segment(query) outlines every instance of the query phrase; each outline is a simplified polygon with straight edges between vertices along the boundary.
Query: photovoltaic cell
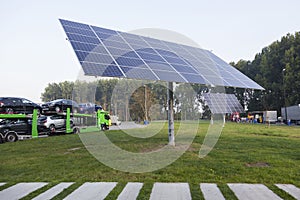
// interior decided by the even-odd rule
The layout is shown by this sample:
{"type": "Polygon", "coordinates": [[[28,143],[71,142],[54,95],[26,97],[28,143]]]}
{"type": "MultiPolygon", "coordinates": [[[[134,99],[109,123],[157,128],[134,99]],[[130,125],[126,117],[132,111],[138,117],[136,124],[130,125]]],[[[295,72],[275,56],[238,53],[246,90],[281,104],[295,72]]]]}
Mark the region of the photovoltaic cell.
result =
{"type": "Polygon", "coordinates": [[[149,80],[158,80],[152,71],[146,68],[138,68],[128,67],[124,67],[122,66],[121,68],[124,72],[127,78],[149,80]]]}
{"type": "Polygon", "coordinates": [[[182,82],[195,83],[216,86],[224,86],[257,89],[262,90],[262,87],[209,51],[203,49],[142,36],[132,34],[108,29],[81,23],[60,19],[60,21],[73,48],[77,57],[81,64],[86,75],[98,76],[119,77],[137,79],[158,80],[172,82],[182,82]]]}
{"type": "Polygon", "coordinates": [[[215,114],[223,114],[236,112],[243,113],[244,111],[243,107],[242,107],[237,98],[234,94],[218,93],[204,93],[203,96],[212,113],[215,114]]]}
{"type": "Polygon", "coordinates": [[[85,70],[86,75],[97,76],[101,76],[105,74],[108,77],[118,77],[122,78],[124,77],[121,71],[118,67],[114,65],[110,65],[108,66],[105,64],[100,64],[84,62],[80,64],[82,65],[82,66],[85,70]]]}

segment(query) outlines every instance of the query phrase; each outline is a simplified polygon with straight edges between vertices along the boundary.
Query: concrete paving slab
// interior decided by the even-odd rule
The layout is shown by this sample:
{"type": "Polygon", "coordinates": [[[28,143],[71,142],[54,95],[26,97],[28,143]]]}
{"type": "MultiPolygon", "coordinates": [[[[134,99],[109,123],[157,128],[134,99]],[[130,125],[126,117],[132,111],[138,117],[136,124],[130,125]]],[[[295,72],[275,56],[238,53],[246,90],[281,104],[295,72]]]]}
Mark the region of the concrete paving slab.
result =
{"type": "Polygon", "coordinates": [[[118,183],[114,182],[86,182],[73,192],[64,199],[67,200],[97,200],[104,199],[112,190],[116,185],[118,183]]]}
{"type": "Polygon", "coordinates": [[[3,200],[16,200],[22,198],[26,196],[32,192],[38,189],[43,187],[49,183],[39,182],[35,182],[33,183],[19,183],[3,190],[1,191],[0,192],[0,199],[3,200]]]}
{"type": "Polygon", "coordinates": [[[75,183],[73,182],[63,182],[61,183],[60,183],[54,186],[48,190],[44,192],[32,199],[33,200],[49,200],[51,199],[60,193],[65,189],[72,185],[73,184],[75,183]]]}
{"type": "Polygon", "coordinates": [[[137,197],[143,185],[143,183],[139,183],[135,182],[136,183],[130,182],[128,183],[127,183],[125,187],[122,191],[118,197],[118,200],[135,200],[137,197]]]}
{"type": "Polygon", "coordinates": [[[239,200],[282,200],[282,199],[264,185],[262,184],[245,184],[243,183],[239,184],[235,183],[237,184],[228,184],[229,187],[234,193],[239,200]]]}
{"type": "Polygon", "coordinates": [[[292,196],[296,199],[299,199],[300,200],[300,189],[295,186],[291,184],[275,184],[277,187],[283,190],[292,196]]]}
{"type": "Polygon", "coordinates": [[[0,183],[0,186],[2,186],[6,184],[7,183],[0,183]]]}
{"type": "Polygon", "coordinates": [[[190,189],[188,183],[154,183],[150,197],[150,200],[191,200],[191,196],[190,189]]]}
{"type": "Polygon", "coordinates": [[[203,194],[205,200],[225,200],[225,199],[223,195],[219,189],[216,184],[208,183],[201,183],[200,186],[200,188],[203,194]]]}

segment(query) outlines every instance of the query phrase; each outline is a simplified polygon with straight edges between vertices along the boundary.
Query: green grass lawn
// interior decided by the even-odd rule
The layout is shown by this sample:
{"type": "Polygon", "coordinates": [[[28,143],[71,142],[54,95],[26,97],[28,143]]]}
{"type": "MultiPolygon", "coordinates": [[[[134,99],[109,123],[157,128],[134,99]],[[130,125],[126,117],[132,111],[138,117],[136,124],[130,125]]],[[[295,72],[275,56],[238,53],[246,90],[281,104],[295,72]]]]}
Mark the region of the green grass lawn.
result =
{"type": "MultiPolygon", "coordinates": [[[[284,183],[293,184],[300,187],[300,127],[292,127],[271,125],[270,127],[264,125],[227,123],[218,142],[213,150],[204,158],[200,159],[198,155],[208,127],[208,122],[201,122],[198,132],[191,146],[180,158],[170,165],[157,171],[146,173],[131,173],[114,170],[100,163],[86,150],[78,135],[65,135],[21,141],[14,143],[5,143],[0,145],[0,182],[7,182],[11,184],[18,182],[29,182],[42,181],[49,182],[53,185],[63,181],[72,181],[76,183],[57,197],[59,199],[65,196],[84,182],[103,181],[111,181],[119,183],[107,199],[115,199],[127,182],[145,182],[138,199],[148,199],[154,182],[189,182],[191,189],[192,197],[196,199],[202,199],[198,183],[217,183],[227,199],[235,198],[225,183],[262,183],[270,187],[275,192],[286,199],[291,199],[288,195],[273,187],[274,183],[284,183]]],[[[115,144],[128,151],[137,152],[142,152],[157,148],[167,144],[168,140],[166,125],[159,133],[149,139],[141,139],[128,136],[121,131],[109,131],[105,133],[115,144]]],[[[142,134],[150,131],[157,126],[154,122],[151,126],[133,131],[142,134]]],[[[47,189],[50,185],[37,191],[37,193],[47,189]]],[[[0,190],[4,188],[9,186],[1,186],[0,190]]]]}

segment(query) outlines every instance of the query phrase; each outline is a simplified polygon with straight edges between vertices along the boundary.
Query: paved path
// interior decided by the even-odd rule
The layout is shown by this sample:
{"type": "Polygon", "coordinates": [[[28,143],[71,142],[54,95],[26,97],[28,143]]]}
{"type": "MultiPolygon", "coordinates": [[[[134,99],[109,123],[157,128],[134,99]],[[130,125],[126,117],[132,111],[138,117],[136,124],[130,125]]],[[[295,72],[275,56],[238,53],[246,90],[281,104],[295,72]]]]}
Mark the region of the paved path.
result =
{"type": "Polygon", "coordinates": [[[112,182],[97,182],[91,183],[87,182],[89,183],[85,183],[69,195],[64,199],[67,200],[89,200],[104,199],[111,191],[116,185],[118,183],[112,182]]]}
{"type": "Polygon", "coordinates": [[[204,183],[200,184],[200,187],[204,197],[207,200],[225,200],[225,199],[221,192],[217,186],[216,184],[215,184],[204,183]]]}
{"type": "Polygon", "coordinates": [[[118,199],[116,200],[123,200],[134,199],[132,200],[136,199],[143,185],[143,183],[127,183],[127,184],[123,190],[118,197],[118,199]]]}
{"type": "Polygon", "coordinates": [[[0,192],[0,199],[3,200],[15,200],[20,199],[26,196],[32,192],[42,187],[48,184],[46,183],[34,182],[36,183],[19,183],[15,185],[1,191],[0,192]]]}
{"type": "Polygon", "coordinates": [[[150,196],[150,200],[191,200],[191,195],[188,183],[154,183],[154,185],[150,196]]]}
{"type": "Polygon", "coordinates": [[[67,183],[63,183],[65,182],[58,184],[55,186],[46,191],[34,198],[31,200],[41,200],[50,199],[54,197],[73,184],[73,182],[67,183]]]}
{"type": "MultiPolygon", "coordinates": [[[[281,198],[263,184],[230,183],[228,186],[239,200],[280,200],[281,198]]],[[[192,200],[191,195],[190,188],[188,183],[154,183],[152,189],[150,197],[151,200],[192,200]]],[[[114,189],[117,184],[116,182],[86,182],[69,194],[65,199],[68,200],[74,200],[103,199],[114,189]]],[[[31,183],[19,183],[0,191],[0,200],[16,200],[22,198],[35,191],[47,185],[49,183],[39,182],[35,182],[31,183]]],[[[206,200],[225,200],[224,196],[216,184],[212,183],[202,183],[198,186],[206,200]]],[[[120,193],[117,200],[132,200],[136,199],[144,183],[127,183],[127,184],[120,193]]],[[[50,199],[61,193],[65,189],[71,186],[74,182],[64,182],[56,185],[36,196],[34,200],[44,199],[45,200],[50,199]]],[[[300,200],[300,189],[293,185],[289,184],[276,184],[276,186],[296,199],[300,200]]],[[[5,185],[5,183],[0,183],[0,186],[5,185]]]]}
{"type": "Polygon", "coordinates": [[[228,184],[228,185],[233,192],[234,192],[238,199],[243,200],[283,200],[279,197],[264,185],[260,184],[245,184],[241,183],[243,184],[228,184]]]}
{"type": "Polygon", "coordinates": [[[300,199],[300,189],[294,186],[295,185],[287,184],[276,184],[277,187],[285,191],[295,198],[296,199],[300,199]]]}

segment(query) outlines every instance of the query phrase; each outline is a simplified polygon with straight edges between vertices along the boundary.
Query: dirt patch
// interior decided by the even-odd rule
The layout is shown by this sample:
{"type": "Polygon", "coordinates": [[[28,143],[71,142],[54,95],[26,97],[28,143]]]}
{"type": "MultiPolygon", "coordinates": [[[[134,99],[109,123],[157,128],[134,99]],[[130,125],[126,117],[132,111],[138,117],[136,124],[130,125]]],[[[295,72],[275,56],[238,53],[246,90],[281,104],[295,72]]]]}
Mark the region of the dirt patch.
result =
{"type": "Polygon", "coordinates": [[[75,151],[81,149],[81,147],[77,147],[73,148],[67,150],[69,151],[75,151]]]}
{"type": "Polygon", "coordinates": [[[76,147],[74,148],[68,149],[67,152],[63,153],[65,154],[68,154],[74,151],[81,149],[83,147],[76,147]]]}
{"type": "Polygon", "coordinates": [[[246,163],[245,165],[248,167],[270,167],[270,164],[265,162],[257,162],[255,163],[246,163]]]}

